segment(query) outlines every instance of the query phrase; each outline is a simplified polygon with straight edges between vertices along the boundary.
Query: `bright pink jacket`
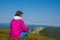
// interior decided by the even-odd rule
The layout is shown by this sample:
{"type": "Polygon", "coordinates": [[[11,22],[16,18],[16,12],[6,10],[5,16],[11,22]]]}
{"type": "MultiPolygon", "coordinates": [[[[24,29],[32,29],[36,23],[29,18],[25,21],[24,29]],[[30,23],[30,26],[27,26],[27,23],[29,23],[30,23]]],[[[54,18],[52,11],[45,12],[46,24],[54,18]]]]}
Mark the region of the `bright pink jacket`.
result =
{"type": "Polygon", "coordinates": [[[21,36],[21,32],[24,31],[28,31],[29,29],[29,28],[25,26],[24,21],[20,19],[18,20],[14,20],[14,18],[11,22],[10,27],[10,31],[9,36],[12,38],[20,38],[21,36]]]}

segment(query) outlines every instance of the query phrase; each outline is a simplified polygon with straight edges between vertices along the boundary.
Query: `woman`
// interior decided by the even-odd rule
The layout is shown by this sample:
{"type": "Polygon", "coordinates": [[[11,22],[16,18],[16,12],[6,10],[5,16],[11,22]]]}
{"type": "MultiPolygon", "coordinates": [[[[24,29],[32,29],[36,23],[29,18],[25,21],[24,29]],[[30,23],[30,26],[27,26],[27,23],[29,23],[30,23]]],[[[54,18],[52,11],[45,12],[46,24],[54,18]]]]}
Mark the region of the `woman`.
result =
{"type": "Polygon", "coordinates": [[[23,37],[27,35],[29,30],[30,29],[26,26],[25,25],[23,20],[22,17],[23,12],[21,11],[17,11],[14,17],[11,21],[10,26],[10,30],[9,34],[10,38],[17,39],[21,37],[23,37]]]}

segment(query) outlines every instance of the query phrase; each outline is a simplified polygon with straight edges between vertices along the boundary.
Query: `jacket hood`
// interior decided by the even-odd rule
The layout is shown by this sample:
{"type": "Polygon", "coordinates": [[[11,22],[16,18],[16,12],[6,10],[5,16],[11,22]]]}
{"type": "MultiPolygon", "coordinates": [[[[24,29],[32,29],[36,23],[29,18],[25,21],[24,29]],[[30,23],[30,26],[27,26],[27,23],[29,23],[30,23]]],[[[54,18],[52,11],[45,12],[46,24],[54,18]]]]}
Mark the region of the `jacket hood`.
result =
{"type": "Polygon", "coordinates": [[[18,16],[14,16],[13,19],[18,20],[18,19],[22,19],[22,17],[18,16]]]}

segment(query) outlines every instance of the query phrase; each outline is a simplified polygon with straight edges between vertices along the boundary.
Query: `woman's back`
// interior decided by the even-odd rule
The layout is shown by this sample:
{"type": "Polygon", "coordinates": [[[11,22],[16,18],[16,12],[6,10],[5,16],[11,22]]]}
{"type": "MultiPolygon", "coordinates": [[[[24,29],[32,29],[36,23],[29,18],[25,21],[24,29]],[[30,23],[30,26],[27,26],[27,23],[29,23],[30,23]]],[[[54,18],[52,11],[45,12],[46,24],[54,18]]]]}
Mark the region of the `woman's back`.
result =
{"type": "Polygon", "coordinates": [[[10,36],[13,37],[17,37],[15,38],[19,37],[22,31],[21,28],[21,23],[20,25],[21,21],[22,20],[14,20],[14,18],[11,22],[10,27],[10,36]]]}

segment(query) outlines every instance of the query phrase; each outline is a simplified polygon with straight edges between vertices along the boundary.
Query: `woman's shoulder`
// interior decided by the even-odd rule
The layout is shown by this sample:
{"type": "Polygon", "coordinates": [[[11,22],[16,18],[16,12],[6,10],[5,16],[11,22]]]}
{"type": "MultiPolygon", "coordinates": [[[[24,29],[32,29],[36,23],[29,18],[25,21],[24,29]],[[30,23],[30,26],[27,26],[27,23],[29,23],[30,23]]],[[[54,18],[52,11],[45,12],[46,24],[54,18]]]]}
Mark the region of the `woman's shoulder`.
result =
{"type": "Polygon", "coordinates": [[[21,19],[21,20],[18,21],[24,22],[25,21],[21,19]]]}
{"type": "Polygon", "coordinates": [[[22,19],[15,20],[13,19],[10,21],[20,21],[24,22],[24,20],[22,19]]]}
{"type": "Polygon", "coordinates": [[[24,22],[24,20],[23,19],[20,19],[16,20],[12,20],[15,21],[24,22]]]}

